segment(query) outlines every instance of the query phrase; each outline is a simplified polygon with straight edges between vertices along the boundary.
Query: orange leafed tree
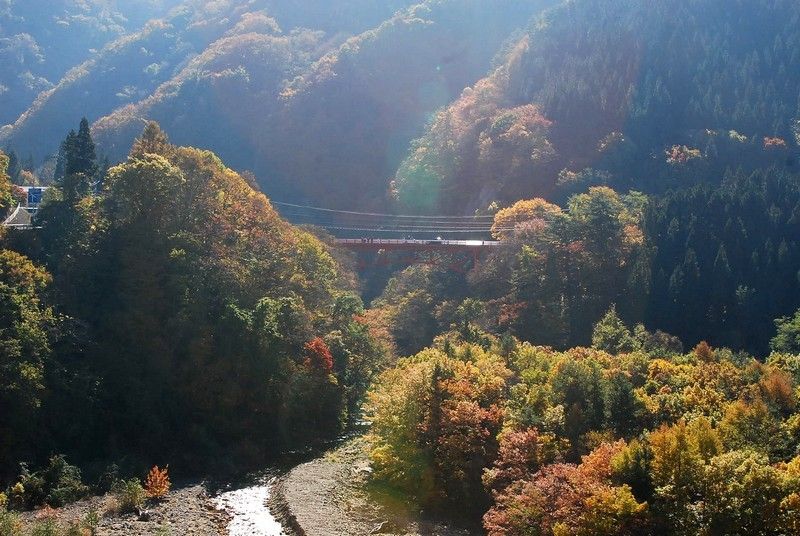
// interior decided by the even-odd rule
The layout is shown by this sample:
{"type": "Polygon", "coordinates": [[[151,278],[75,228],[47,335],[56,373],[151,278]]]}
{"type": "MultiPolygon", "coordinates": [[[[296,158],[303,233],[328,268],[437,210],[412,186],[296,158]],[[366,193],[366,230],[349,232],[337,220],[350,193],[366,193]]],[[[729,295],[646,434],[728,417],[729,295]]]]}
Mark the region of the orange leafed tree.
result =
{"type": "Polygon", "coordinates": [[[702,153],[699,149],[687,147],[686,145],[675,145],[666,151],[667,159],[667,163],[672,164],[684,164],[692,160],[697,159],[702,157],[702,153]]]}
{"type": "Polygon", "coordinates": [[[492,233],[495,238],[502,239],[506,238],[512,234],[517,225],[537,220],[549,222],[556,218],[563,213],[561,208],[542,199],[536,198],[537,199],[519,201],[510,207],[500,210],[495,216],[492,228],[492,233]]]}
{"type": "Polygon", "coordinates": [[[171,487],[171,484],[168,473],[168,466],[161,469],[157,466],[153,466],[148,475],[144,486],[147,496],[152,499],[160,499],[166,496],[171,487]]]}
{"type": "Polygon", "coordinates": [[[712,347],[705,341],[701,341],[694,349],[694,354],[700,361],[708,363],[715,361],[715,353],[712,347]]]}

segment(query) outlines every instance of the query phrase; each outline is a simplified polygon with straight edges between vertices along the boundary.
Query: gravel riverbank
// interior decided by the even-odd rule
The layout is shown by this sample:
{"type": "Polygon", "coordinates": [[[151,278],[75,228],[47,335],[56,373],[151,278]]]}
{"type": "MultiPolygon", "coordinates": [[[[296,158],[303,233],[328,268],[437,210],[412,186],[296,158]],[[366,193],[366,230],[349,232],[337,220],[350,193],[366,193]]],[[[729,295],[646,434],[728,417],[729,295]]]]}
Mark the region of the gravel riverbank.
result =
{"type": "Polygon", "coordinates": [[[370,472],[364,439],[356,438],[316,459],[298,466],[276,481],[268,502],[273,514],[293,536],[364,536],[368,535],[403,536],[476,536],[481,532],[455,528],[422,519],[419,513],[398,505],[389,506],[378,500],[367,491],[367,483],[370,472]]]}
{"type": "MultiPolygon", "coordinates": [[[[227,535],[228,514],[217,509],[203,485],[195,485],[172,490],[165,500],[156,505],[149,507],[145,515],[128,514],[122,515],[103,514],[107,511],[113,511],[113,498],[109,496],[94,497],[72,504],[60,509],[49,511],[46,515],[55,517],[60,523],[66,524],[74,520],[81,520],[90,512],[94,511],[102,516],[97,531],[97,536],[168,536],[208,536],[227,535]]],[[[27,525],[44,515],[41,511],[25,513],[22,518],[27,525]]]]}

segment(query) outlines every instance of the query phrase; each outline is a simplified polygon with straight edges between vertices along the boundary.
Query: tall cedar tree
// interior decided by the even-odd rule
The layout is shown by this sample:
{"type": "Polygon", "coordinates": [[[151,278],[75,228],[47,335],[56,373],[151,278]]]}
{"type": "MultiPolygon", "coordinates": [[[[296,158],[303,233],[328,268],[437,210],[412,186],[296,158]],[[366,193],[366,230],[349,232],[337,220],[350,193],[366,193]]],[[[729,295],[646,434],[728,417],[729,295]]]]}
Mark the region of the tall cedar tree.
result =
{"type": "Polygon", "coordinates": [[[87,118],[83,118],[80,123],[78,132],[71,131],[62,143],[60,155],[63,160],[63,177],[61,181],[65,199],[74,202],[89,193],[92,184],[97,177],[98,169],[96,150],[87,118]]]}

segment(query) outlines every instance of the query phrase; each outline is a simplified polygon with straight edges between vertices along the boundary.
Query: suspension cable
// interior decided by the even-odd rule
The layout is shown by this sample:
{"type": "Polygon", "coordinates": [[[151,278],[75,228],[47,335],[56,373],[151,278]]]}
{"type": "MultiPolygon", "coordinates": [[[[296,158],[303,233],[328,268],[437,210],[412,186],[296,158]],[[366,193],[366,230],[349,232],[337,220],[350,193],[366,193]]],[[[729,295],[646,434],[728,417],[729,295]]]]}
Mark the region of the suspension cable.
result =
{"type": "Polygon", "coordinates": [[[361,212],[341,210],[330,209],[318,207],[273,201],[271,201],[272,205],[329,213],[388,218],[421,219],[431,219],[462,220],[487,219],[493,219],[495,216],[489,215],[459,216],[443,215],[433,216],[401,214],[387,214],[367,212],[361,212]]]}

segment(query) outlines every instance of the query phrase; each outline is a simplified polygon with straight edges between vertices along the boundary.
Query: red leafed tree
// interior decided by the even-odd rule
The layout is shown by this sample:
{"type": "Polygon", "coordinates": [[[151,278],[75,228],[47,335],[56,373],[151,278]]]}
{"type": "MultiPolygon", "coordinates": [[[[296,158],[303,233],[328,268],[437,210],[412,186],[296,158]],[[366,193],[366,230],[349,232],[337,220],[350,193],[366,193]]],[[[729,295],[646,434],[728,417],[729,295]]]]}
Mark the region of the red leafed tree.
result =
{"type": "Polygon", "coordinates": [[[495,493],[495,505],[483,516],[484,526],[489,536],[521,536],[531,534],[557,534],[625,536],[642,533],[642,527],[647,515],[647,504],[637,502],[628,486],[614,486],[610,480],[610,460],[624,446],[623,441],[612,444],[605,444],[584,458],[580,466],[558,463],[547,465],[526,479],[515,481],[503,491],[495,493]]]}
{"type": "Polygon", "coordinates": [[[333,357],[328,346],[322,338],[317,337],[304,345],[304,364],[308,369],[329,373],[333,370],[333,357]]]}
{"type": "Polygon", "coordinates": [[[498,455],[492,467],[484,472],[483,481],[486,487],[496,492],[500,492],[508,487],[514,482],[528,479],[538,471],[542,466],[554,462],[558,456],[559,445],[555,437],[549,434],[542,434],[535,428],[530,428],[522,431],[513,431],[503,434],[500,440],[498,455]]]}

